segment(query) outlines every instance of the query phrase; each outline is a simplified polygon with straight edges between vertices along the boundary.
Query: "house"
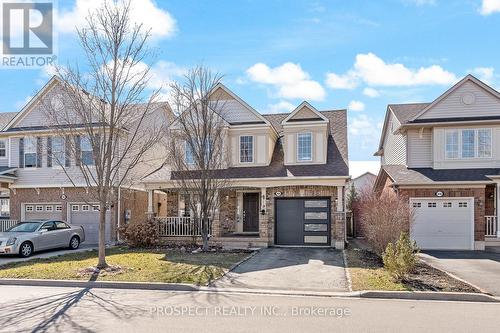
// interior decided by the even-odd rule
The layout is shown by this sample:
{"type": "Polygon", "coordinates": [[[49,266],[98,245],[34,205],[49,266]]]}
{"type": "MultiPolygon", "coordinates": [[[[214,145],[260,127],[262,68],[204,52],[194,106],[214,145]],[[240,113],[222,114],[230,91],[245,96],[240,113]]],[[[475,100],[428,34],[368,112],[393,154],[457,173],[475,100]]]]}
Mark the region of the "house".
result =
{"type": "MultiPolygon", "coordinates": [[[[86,236],[86,243],[98,243],[99,205],[93,201],[92,190],[84,179],[79,168],[79,163],[86,163],[91,168],[94,162],[91,145],[86,142],[84,134],[78,137],[81,156],[73,156],[68,148],[68,141],[76,138],[64,138],[58,137],[43,106],[48,103],[61,105],[64,109],[69,107],[62,97],[61,82],[57,77],[52,77],[19,112],[0,113],[0,175],[1,211],[0,228],[4,230],[9,220],[22,221],[33,219],[61,219],[71,224],[84,226],[86,236]]],[[[117,205],[107,210],[106,242],[114,242],[117,238],[117,228],[131,218],[144,217],[146,212],[147,194],[139,183],[116,188],[116,194],[119,199],[117,205]]],[[[166,115],[171,111],[167,106],[161,103],[156,110],[161,121],[167,121],[166,115]]]]}
{"type": "Polygon", "coordinates": [[[410,233],[421,249],[451,249],[482,250],[487,246],[500,244],[500,231],[498,227],[498,208],[500,204],[500,93],[471,75],[468,75],[432,102],[411,104],[394,104],[388,105],[378,151],[374,154],[381,157],[381,168],[374,188],[381,193],[389,191],[407,197],[415,215],[414,221],[410,233]]]}
{"type": "Polygon", "coordinates": [[[377,176],[370,172],[366,172],[361,175],[351,180],[350,185],[353,186],[356,191],[359,192],[366,188],[371,189],[373,186],[376,180],[377,176]]]}
{"type": "MultiPolygon", "coordinates": [[[[293,112],[284,114],[261,114],[223,85],[219,84],[212,93],[220,97],[227,109],[221,116],[226,120],[227,143],[230,156],[229,166],[221,171],[230,181],[230,189],[220,196],[218,208],[211,217],[211,242],[228,247],[264,247],[272,245],[306,245],[344,247],[345,237],[345,190],[349,177],[348,163],[346,110],[319,111],[307,102],[301,103],[293,112]]],[[[193,200],[190,194],[180,195],[172,172],[165,168],[145,177],[144,184],[149,193],[148,210],[163,226],[161,235],[164,242],[174,242],[192,238],[193,234],[185,224],[190,215],[187,200],[193,200]],[[158,192],[166,195],[166,202],[160,204],[160,208],[166,206],[166,215],[160,213],[155,199],[158,192]]]]}
{"type": "Polygon", "coordinates": [[[347,192],[346,197],[347,202],[350,203],[350,208],[348,204],[348,209],[350,209],[350,215],[348,215],[347,224],[347,235],[354,237],[362,237],[365,235],[364,226],[361,222],[359,209],[353,201],[351,196],[358,196],[365,191],[372,191],[376,180],[377,176],[370,172],[366,172],[352,179],[349,183],[347,192]]]}

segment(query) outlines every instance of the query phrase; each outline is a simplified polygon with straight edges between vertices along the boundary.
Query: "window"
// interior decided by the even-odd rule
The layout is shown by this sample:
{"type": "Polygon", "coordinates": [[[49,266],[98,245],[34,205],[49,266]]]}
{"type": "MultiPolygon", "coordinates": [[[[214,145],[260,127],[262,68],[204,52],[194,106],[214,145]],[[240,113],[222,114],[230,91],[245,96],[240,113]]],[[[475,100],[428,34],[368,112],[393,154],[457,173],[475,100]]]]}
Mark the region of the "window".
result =
{"type": "Polygon", "coordinates": [[[312,133],[299,133],[297,136],[297,160],[300,161],[311,161],[312,159],[312,133]]]}
{"type": "Polygon", "coordinates": [[[462,155],[461,153],[462,158],[473,158],[475,155],[474,151],[475,145],[475,135],[474,130],[462,130],[462,155]]]}
{"type": "Polygon", "coordinates": [[[444,208],[451,208],[452,207],[452,203],[450,202],[444,202],[443,205],[444,208]]]}
{"type": "Polygon", "coordinates": [[[62,206],[60,205],[56,205],[55,208],[56,211],[62,211],[62,206]]]}
{"type": "Polygon", "coordinates": [[[82,205],[82,211],[89,211],[89,205],[82,205]]]}
{"type": "Polygon", "coordinates": [[[75,211],[79,211],[79,205],[72,205],[71,208],[71,210],[75,212],[75,211]]]}
{"type": "Polygon", "coordinates": [[[478,157],[491,157],[492,143],[492,136],[491,129],[481,129],[479,130],[478,131],[478,157]]]}
{"type": "Polygon", "coordinates": [[[304,203],[304,207],[307,208],[324,208],[328,207],[328,201],[326,200],[306,200],[304,203]]]}
{"type": "Polygon", "coordinates": [[[100,209],[99,210],[99,205],[93,205],[92,208],[93,211],[99,211],[100,209]]]}
{"type": "Polygon", "coordinates": [[[421,203],[419,202],[414,202],[413,204],[413,208],[420,208],[421,207],[421,203]]]}
{"type": "Polygon", "coordinates": [[[26,205],[28,206],[25,206],[25,211],[28,212],[32,212],[34,207],[30,205],[26,205]]]}
{"type": "Polygon", "coordinates": [[[4,140],[0,140],[0,159],[1,157],[5,157],[7,156],[7,152],[6,141],[4,140]]]}
{"type": "Polygon", "coordinates": [[[56,229],[55,223],[53,222],[47,222],[45,223],[44,223],[40,229],[41,230],[43,230],[52,231],[56,229]]]}
{"type": "Polygon", "coordinates": [[[435,208],[436,206],[436,202],[429,202],[428,204],[428,208],[435,208]]]}
{"type": "Polygon", "coordinates": [[[65,223],[61,221],[56,221],[54,222],[57,229],[69,229],[70,227],[65,223]]]}
{"type": "Polygon", "coordinates": [[[44,209],[44,207],[40,205],[37,205],[36,207],[36,211],[39,212],[43,211],[44,209]]]}
{"type": "Polygon", "coordinates": [[[37,139],[34,137],[26,137],[24,140],[24,167],[27,168],[33,168],[37,166],[37,139]]]}
{"type": "Polygon", "coordinates": [[[53,207],[52,205],[49,205],[45,206],[45,211],[47,212],[51,212],[53,211],[53,207]]]}
{"type": "Polygon", "coordinates": [[[186,142],[185,145],[185,163],[188,165],[193,165],[194,163],[194,157],[193,152],[191,147],[192,146],[187,143],[189,142],[186,142]]]}
{"type": "Polygon", "coordinates": [[[305,212],[304,215],[304,219],[308,220],[311,219],[319,219],[324,220],[328,218],[327,212],[305,212]]]}
{"type": "Polygon", "coordinates": [[[253,161],[253,136],[241,136],[240,139],[240,163],[252,163],[253,161]]]}
{"type": "Polygon", "coordinates": [[[52,139],[52,151],[53,165],[58,166],[65,166],[65,160],[66,156],[65,147],[65,138],[61,137],[55,137],[53,138],[52,139]]]}
{"type": "Polygon", "coordinates": [[[5,217],[9,217],[10,215],[10,199],[8,198],[4,198],[0,199],[0,216],[5,217]]]}
{"type": "Polygon", "coordinates": [[[468,205],[468,203],[466,202],[459,202],[458,206],[461,208],[466,208],[468,205]]]}
{"type": "Polygon", "coordinates": [[[453,159],[458,158],[459,154],[458,133],[458,131],[447,131],[446,134],[446,158],[451,159],[453,159]]]}
{"type": "Polygon", "coordinates": [[[492,157],[492,129],[464,129],[462,130],[447,130],[445,135],[446,139],[445,146],[445,157],[448,159],[453,159],[462,158],[466,159],[473,158],[488,158],[492,157]]]}
{"type": "Polygon", "coordinates": [[[94,161],[93,152],[91,141],[89,137],[87,136],[82,136],[80,139],[81,162],[84,165],[94,165],[94,161]]]}
{"type": "Polygon", "coordinates": [[[304,231],[309,232],[327,232],[328,230],[328,225],[324,223],[319,223],[315,224],[307,223],[308,224],[304,224],[304,231]]]}

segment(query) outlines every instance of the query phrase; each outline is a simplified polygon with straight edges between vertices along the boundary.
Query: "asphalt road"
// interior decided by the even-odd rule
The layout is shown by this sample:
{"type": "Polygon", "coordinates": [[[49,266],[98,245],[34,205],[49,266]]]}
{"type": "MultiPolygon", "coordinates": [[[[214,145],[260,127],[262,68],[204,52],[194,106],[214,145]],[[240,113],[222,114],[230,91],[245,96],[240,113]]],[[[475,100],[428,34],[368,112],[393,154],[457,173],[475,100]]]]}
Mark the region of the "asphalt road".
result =
{"type": "Polygon", "coordinates": [[[380,300],[291,296],[272,296],[266,295],[188,292],[183,293],[154,291],[36,287],[0,286],[0,332],[32,331],[37,332],[243,332],[338,332],[342,331],[399,332],[423,331],[428,332],[497,332],[500,325],[500,305],[493,303],[436,302],[424,301],[380,300]]]}

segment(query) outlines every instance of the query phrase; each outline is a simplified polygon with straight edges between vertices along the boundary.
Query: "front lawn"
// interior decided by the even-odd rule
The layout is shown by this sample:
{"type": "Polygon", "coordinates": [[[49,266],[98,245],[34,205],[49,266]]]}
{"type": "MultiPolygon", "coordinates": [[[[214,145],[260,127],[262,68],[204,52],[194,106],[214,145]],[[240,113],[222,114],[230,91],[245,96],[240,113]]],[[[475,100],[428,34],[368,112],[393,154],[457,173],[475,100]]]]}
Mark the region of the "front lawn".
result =
{"type": "Polygon", "coordinates": [[[397,291],[434,291],[457,292],[481,292],[468,284],[453,278],[441,271],[433,268],[423,262],[419,262],[413,272],[403,282],[394,282],[390,275],[384,267],[380,258],[373,253],[365,249],[361,249],[354,246],[349,246],[346,250],[348,269],[352,282],[352,287],[353,291],[370,290],[397,291]]]}
{"type": "MultiPolygon", "coordinates": [[[[112,281],[153,282],[176,283],[190,283],[200,285],[205,285],[221,276],[234,264],[242,260],[250,254],[246,253],[232,253],[226,252],[190,254],[175,250],[135,250],[122,247],[107,249],[107,263],[111,265],[120,266],[123,271],[117,274],[94,274],[91,280],[112,281]]],[[[81,271],[97,264],[97,250],[85,252],[73,253],[53,258],[41,259],[34,259],[29,261],[9,264],[0,267],[0,278],[51,279],[74,280],[88,280],[89,276],[82,275],[81,271]]]]}

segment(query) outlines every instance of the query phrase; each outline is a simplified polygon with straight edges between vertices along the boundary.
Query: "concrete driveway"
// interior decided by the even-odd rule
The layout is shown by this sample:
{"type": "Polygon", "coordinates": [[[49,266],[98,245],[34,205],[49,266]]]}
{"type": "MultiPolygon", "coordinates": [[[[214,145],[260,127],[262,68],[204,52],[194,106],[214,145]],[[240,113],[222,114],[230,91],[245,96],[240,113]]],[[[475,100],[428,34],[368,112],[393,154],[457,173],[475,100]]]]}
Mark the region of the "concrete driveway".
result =
{"type": "Polygon", "coordinates": [[[447,272],[451,273],[464,280],[482,289],[487,292],[496,296],[500,296],[500,253],[494,253],[478,251],[425,251],[419,255],[423,260],[431,265],[447,272]]]}
{"type": "Polygon", "coordinates": [[[214,284],[217,287],[261,289],[280,289],[306,291],[348,291],[347,282],[342,252],[337,250],[324,248],[265,248],[214,284]]]}
{"type": "Polygon", "coordinates": [[[38,252],[35,252],[31,257],[27,258],[21,258],[15,255],[0,255],[0,266],[11,263],[28,261],[35,259],[56,257],[62,255],[70,253],[74,253],[88,251],[95,249],[97,249],[97,245],[86,244],[82,244],[79,249],[75,250],[64,249],[50,250],[38,252]]]}

